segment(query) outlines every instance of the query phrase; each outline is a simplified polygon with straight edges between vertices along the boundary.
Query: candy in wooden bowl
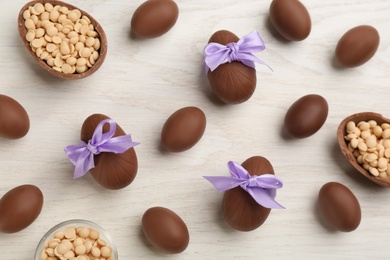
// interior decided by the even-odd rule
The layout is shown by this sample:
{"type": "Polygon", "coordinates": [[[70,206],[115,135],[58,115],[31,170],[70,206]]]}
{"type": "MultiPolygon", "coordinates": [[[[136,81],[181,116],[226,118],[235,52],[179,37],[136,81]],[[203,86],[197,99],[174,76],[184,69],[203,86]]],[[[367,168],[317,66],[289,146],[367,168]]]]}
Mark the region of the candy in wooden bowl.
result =
{"type": "Polygon", "coordinates": [[[63,79],[79,79],[84,78],[96,72],[101,66],[105,59],[107,52],[107,37],[101,25],[90,15],[86,12],[72,5],[61,1],[51,0],[37,0],[26,3],[21,9],[18,16],[18,28],[19,34],[27,50],[41,67],[53,75],[63,79]]]}
{"type": "Polygon", "coordinates": [[[390,187],[390,166],[389,162],[390,154],[390,120],[377,113],[371,112],[361,112],[347,117],[340,123],[337,132],[337,140],[342,152],[352,166],[359,172],[370,180],[384,187],[390,187]]]}

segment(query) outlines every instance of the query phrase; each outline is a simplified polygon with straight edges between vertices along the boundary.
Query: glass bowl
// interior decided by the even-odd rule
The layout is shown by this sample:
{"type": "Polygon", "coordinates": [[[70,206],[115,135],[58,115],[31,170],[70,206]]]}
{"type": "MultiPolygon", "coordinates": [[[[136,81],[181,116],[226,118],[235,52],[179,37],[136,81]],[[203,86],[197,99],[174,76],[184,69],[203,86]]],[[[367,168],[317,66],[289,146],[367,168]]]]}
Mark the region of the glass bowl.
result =
{"type": "MultiPolygon", "coordinates": [[[[89,229],[91,228],[97,230],[100,234],[99,239],[104,240],[107,244],[107,246],[111,247],[112,251],[111,258],[107,259],[118,260],[118,253],[114,243],[110,237],[104,229],[100,226],[93,222],[87,220],[77,219],[67,220],[56,225],[47,232],[41,239],[36,249],[35,253],[34,260],[40,260],[45,258],[41,258],[41,253],[50,240],[52,240],[57,232],[62,231],[64,232],[67,228],[72,226],[76,228],[80,227],[84,227],[89,229]]],[[[56,259],[60,259],[58,256],[56,259]]]]}

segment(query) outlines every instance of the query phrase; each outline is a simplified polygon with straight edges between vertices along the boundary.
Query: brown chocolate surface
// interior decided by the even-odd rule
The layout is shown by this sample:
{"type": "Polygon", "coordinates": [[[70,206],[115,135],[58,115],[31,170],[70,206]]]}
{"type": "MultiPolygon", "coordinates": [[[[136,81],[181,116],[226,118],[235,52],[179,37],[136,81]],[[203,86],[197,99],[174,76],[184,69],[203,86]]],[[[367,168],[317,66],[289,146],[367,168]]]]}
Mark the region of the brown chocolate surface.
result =
{"type": "Polygon", "coordinates": [[[347,67],[354,67],[359,66],[365,63],[373,57],[377,50],[379,45],[380,39],[379,33],[374,27],[366,25],[361,25],[363,26],[358,26],[351,29],[342,36],[337,45],[336,50],[336,59],[340,65],[347,67]]]}
{"type": "Polygon", "coordinates": [[[304,5],[300,1],[296,0],[273,0],[270,6],[270,19],[272,23],[275,28],[280,34],[282,36],[288,40],[293,41],[299,41],[303,40],[309,36],[311,29],[311,19],[309,13],[304,5]]]}
{"type": "MultiPolygon", "coordinates": [[[[213,71],[208,71],[208,77],[210,85],[218,98],[225,103],[230,104],[238,104],[247,101],[253,94],[255,90],[257,81],[256,76],[256,70],[243,64],[243,63],[236,61],[232,61],[234,62],[222,64],[213,71]]],[[[210,38],[208,42],[216,42],[225,45],[232,42],[236,42],[240,39],[236,35],[229,31],[225,30],[215,32],[210,38]]]]}
{"type": "Polygon", "coordinates": [[[177,20],[179,14],[179,10],[177,5],[174,1],[170,0],[147,0],[136,9],[132,17],[131,22],[131,30],[134,35],[139,38],[153,38],[158,37],[166,33],[173,27],[177,20]]]}
{"type": "Polygon", "coordinates": [[[312,135],[318,131],[326,121],[328,113],[328,106],[327,102],[323,97],[319,95],[311,94],[302,97],[292,104],[285,116],[284,123],[285,128],[289,134],[293,137],[298,138],[304,138],[312,135]]]}
{"type": "Polygon", "coordinates": [[[233,33],[227,30],[221,30],[216,32],[210,37],[210,38],[208,43],[215,42],[223,45],[227,45],[229,43],[234,42],[238,42],[240,38],[233,33]]]}
{"type": "Polygon", "coordinates": [[[7,233],[13,233],[18,232],[22,230],[27,227],[35,221],[39,215],[42,209],[43,203],[43,195],[40,189],[33,185],[22,185],[12,189],[5,194],[0,200],[0,232],[7,233]]]}
{"type": "MultiPolygon", "coordinates": [[[[244,190],[240,186],[232,189],[225,191],[222,203],[222,209],[223,215],[226,221],[231,227],[240,231],[251,231],[262,225],[268,217],[271,210],[260,205],[244,190]]],[[[254,156],[243,162],[242,165],[251,175],[274,174],[273,168],[270,162],[266,158],[259,156],[254,156]]]]}
{"type": "Polygon", "coordinates": [[[15,100],[5,95],[0,95],[0,137],[12,139],[16,139],[21,138],[27,134],[29,130],[30,126],[30,122],[29,117],[25,109],[15,100]]]}
{"type": "Polygon", "coordinates": [[[195,145],[202,137],[206,127],[206,119],[205,115],[202,110],[196,107],[186,107],[176,111],[168,118],[163,127],[161,135],[162,145],[168,150],[172,152],[181,152],[189,149],[195,145]]]}
{"type": "Polygon", "coordinates": [[[148,209],[144,214],[142,218],[142,229],[144,234],[150,243],[156,248],[161,251],[168,253],[179,253],[185,250],[189,243],[189,232],[187,227],[184,221],[174,212],[166,208],[160,207],[154,207],[148,209]]]}
{"type": "MultiPolygon", "coordinates": [[[[117,154],[108,152],[103,152],[94,156],[95,167],[90,170],[90,172],[94,179],[102,186],[108,189],[116,190],[128,186],[134,179],[137,173],[138,167],[137,156],[133,147],[122,153],[117,154]]],[[[110,118],[101,114],[93,114],[84,121],[81,131],[81,140],[88,142],[91,138],[96,127],[101,121],[110,118]]],[[[126,134],[118,124],[117,125],[114,137],[126,134]]],[[[108,132],[109,128],[107,123],[103,128],[103,132],[108,132]]]]}
{"type": "Polygon", "coordinates": [[[319,193],[318,198],[318,209],[324,220],[331,227],[340,231],[349,232],[355,230],[359,226],[361,219],[361,210],[360,205],[357,199],[350,189],[343,185],[339,183],[335,182],[329,182],[322,187],[319,193]]]}

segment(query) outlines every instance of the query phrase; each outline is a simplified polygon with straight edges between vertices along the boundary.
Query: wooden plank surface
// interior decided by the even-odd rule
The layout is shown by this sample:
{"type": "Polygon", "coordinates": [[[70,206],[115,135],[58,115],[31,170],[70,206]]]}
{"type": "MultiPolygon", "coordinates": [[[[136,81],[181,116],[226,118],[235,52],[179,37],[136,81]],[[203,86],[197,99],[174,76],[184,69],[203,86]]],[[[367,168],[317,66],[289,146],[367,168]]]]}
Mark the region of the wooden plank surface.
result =
{"type": "Polygon", "coordinates": [[[369,182],[350,167],[336,144],[336,128],[343,118],[357,112],[370,111],[389,116],[390,36],[390,2],[383,0],[354,0],[302,1],[309,10],[312,20],[312,32],[305,41],[292,43],[282,41],[275,33],[269,22],[269,1],[241,0],[176,0],[181,13],[176,24],[165,36],[151,40],[134,40],[129,37],[132,13],[143,1],[68,0],[72,4],[92,14],[105,29],[109,42],[108,54],[105,62],[95,74],[82,80],[66,81],[55,78],[39,67],[24,48],[17,32],[17,14],[26,1],[6,1],[0,9],[0,68],[1,74],[0,93],[10,96],[19,101],[30,115],[31,128],[27,136],[19,140],[0,139],[0,195],[21,184],[30,183],[39,186],[45,197],[42,213],[30,227],[16,234],[0,234],[0,259],[31,260],[37,244],[45,232],[57,223],[74,218],[88,219],[102,225],[116,242],[121,260],[136,259],[388,259],[388,246],[390,235],[390,191],[369,182]],[[123,129],[141,143],[136,149],[139,162],[138,174],[134,182],[123,190],[111,191],[101,188],[89,174],[78,180],[72,180],[73,167],[62,150],[66,145],[77,144],[82,122],[92,113],[102,113],[114,118],[123,129]],[[286,210],[273,210],[264,225],[252,232],[244,233],[232,230],[224,221],[220,210],[222,196],[201,176],[206,175],[228,175],[226,164],[230,159],[240,163],[252,155],[262,155],[271,161],[277,175],[284,180],[285,187],[278,192],[277,201],[286,206],[286,210]],[[203,49],[212,33],[220,29],[230,30],[240,37],[254,30],[259,31],[268,49],[256,55],[273,68],[273,73],[264,66],[257,65],[257,88],[252,98],[245,103],[233,106],[220,104],[212,93],[202,67],[203,49]],[[190,244],[182,254],[172,256],[158,253],[145,241],[140,228],[142,215],[149,207],[158,206],[168,207],[179,214],[187,224],[190,232],[190,244]],[[349,187],[360,201],[363,218],[358,229],[350,233],[335,232],[322,225],[316,209],[317,194],[322,185],[330,181],[341,182],[349,187]],[[176,154],[164,151],[160,144],[160,133],[165,120],[176,110],[186,106],[199,106],[207,115],[207,129],[201,141],[191,150],[176,154]],[[305,94],[320,94],[328,100],[330,114],[321,130],[311,137],[300,140],[288,140],[282,134],[284,114],[293,102],[305,94]],[[373,59],[363,66],[352,69],[341,69],[333,64],[334,51],[338,40],[348,29],[361,24],[369,24],[377,28],[382,39],[379,48],[373,59]]]}

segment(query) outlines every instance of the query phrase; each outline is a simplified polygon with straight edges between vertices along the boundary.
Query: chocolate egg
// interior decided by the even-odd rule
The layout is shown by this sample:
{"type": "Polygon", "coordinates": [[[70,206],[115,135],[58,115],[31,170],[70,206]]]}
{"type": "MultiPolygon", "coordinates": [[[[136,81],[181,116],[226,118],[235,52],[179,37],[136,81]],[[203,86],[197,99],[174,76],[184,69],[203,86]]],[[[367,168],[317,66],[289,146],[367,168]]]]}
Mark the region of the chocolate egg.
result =
{"type": "Polygon", "coordinates": [[[181,152],[189,149],[195,145],[202,137],[206,127],[206,119],[205,115],[202,110],[196,107],[186,107],[176,111],[168,118],[163,127],[161,135],[162,145],[168,150],[172,152],[181,152]]]}
{"type": "Polygon", "coordinates": [[[16,187],[7,192],[0,200],[0,232],[7,233],[13,233],[18,232],[22,230],[27,227],[35,221],[39,215],[42,209],[43,203],[43,195],[40,189],[36,186],[27,184],[16,187]]]}
{"type": "Polygon", "coordinates": [[[309,14],[306,8],[300,1],[296,0],[273,0],[270,6],[270,18],[271,22],[275,28],[280,34],[282,36],[288,40],[293,41],[299,41],[303,40],[309,36],[311,29],[311,19],[309,14]]]}
{"type": "Polygon", "coordinates": [[[312,135],[318,131],[322,126],[325,122],[328,114],[328,103],[322,96],[314,94],[310,94],[300,98],[294,103],[291,106],[285,115],[284,124],[286,130],[292,137],[299,138],[304,138],[312,135]]]}
{"type": "Polygon", "coordinates": [[[160,207],[154,207],[147,210],[144,214],[142,218],[142,229],[144,234],[149,242],[156,248],[161,251],[168,253],[179,253],[183,251],[187,248],[189,241],[189,234],[188,229],[184,221],[174,212],[166,208],[160,207]]]}
{"type": "MultiPolygon", "coordinates": [[[[227,104],[238,104],[247,101],[254,93],[256,86],[256,70],[253,68],[245,65],[238,61],[232,61],[234,62],[221,64],[213,71],[208,70],[208,80],[213,91],[221,101],[227,104]]],[[[240,39],[236,35],[229,31],[225,30],[221,30],[214,33],[209,40],[209,43],[213,42],[225,45],[232,42],[236,42],[240,39]]]]}
{"type": "MultiPolygon", "coordinates": [[[[265,222],[269,215],[271,210],[270,208],[266,208],[260,205],[252,198],[250,194],[240,187],[236,187],[226,191],[224,193],[222,204],[222,210],[224,218],[231,227],[240,231],[251,231],[259,227],[265,222]]],[[[259,156],[255,156],[248,159],[241,164],[248,171],[251,176],[266,174],[274,174],[273,168],[270,162],[266,158],[259,156]]]]}
{"type": "Polygon", "coordinates": [[[339,183],[335,182],[329,182],[323,186],[320,190],[318,197],[318,206],[319,212],[323,218],[326,223],[331,227],[335,229],[340,231],[349,232],[355,230],[359,226],[361,219],[361,210],[360,205],[357,199],[350,189],[343,185],[339,183]]]}
{"type": "Polygon", "coordinates": [[[0,137],[12,139],[16,139],[21,138],[27,134],[30,127],[30,123],[28,115],[25,109],[15,100],[5,95],[0,95],[0,137]]]}
{"type": "Polygon", "coordinates": [[[362,25],[351,29],[342,36],[337,45],[336,50],[336,59],[339,64],[346,67],[354,67],[359,66],[363,64],[372,58],[376,52],[378,48],[380,40],[380,36],[376,29],[370,26],[366,25],[362,25]]]}
{"type": "MultiPolygon", "coordinates": [[[[134,179],[137,173],[138,167],[137,156],[133,147],[122,153],[117,154],[109,152],[103,152],[94,156],[95,167],[90,170],[90,172],[94,179],[102,186],[108,189],[116,190],[128,186],[134,179]]],[[[84,121],[81,131],[81,140],[87,143],[92,137],[96,127],[102,121],[109,118],[105,115],[99,114],[93,114],[84,121]]],[[[126,134],[117,123],[114,137],[121,136],[126,134]]],[[[109,125],[105,124],[103,128],[104,133],[109,132],[109,125]]]]}
{"type": "Polygon", "coordinates": [[[142,38],[153,38],[158,37],[166,33],[173,27],[177,20],[179,12],[177,4],[171,0],[148,0],[139,6],[134,13],[131,22],[131,30],[133,34],[137,37],[142,38]]]}

